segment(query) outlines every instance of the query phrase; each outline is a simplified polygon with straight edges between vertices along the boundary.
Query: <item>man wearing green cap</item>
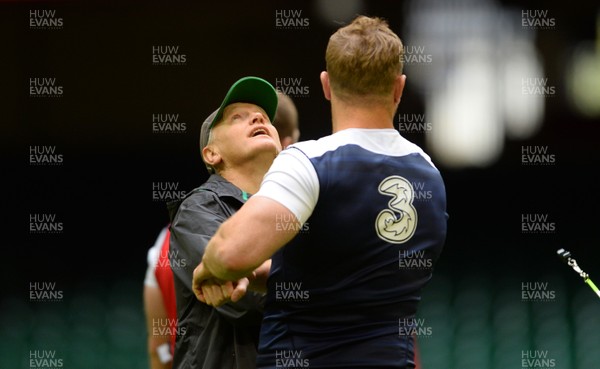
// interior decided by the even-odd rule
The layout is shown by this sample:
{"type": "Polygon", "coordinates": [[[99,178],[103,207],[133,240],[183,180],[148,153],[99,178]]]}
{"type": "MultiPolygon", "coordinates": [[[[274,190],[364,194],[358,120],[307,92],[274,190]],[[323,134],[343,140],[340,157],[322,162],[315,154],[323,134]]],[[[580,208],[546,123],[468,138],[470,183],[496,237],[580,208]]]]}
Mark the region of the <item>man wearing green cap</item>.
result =
{"type": "Polygon", "coordinates": [[[177,334],[173,364],[173,368],[255,368],[258,338],[264,303],[264,287],[270,267],[270,260],[257,268],[252,276],[224,286],[214,285],[216,295],[222,293],[221,288],[236,288],[236,291],[249,291],[244,295],[231,294],[231,302],[217,308],[202,303],[197,300],[192,289],[192,275],[194,268],[202,259],[205,247],[220,225],[240,208],[252,194],[257,192],[264,175],[281,149],[279,134],[272,124],[277,108],[278,97],[274,88],[265,80],[255,77],[244,77],[232,85],[219,108],[206,119],[201,128],[200,139],[201,157],[211,177],[182,200],[169,204],[171,222],[170,249],[169,256],[173,270],[177,308],[177,334]]]}

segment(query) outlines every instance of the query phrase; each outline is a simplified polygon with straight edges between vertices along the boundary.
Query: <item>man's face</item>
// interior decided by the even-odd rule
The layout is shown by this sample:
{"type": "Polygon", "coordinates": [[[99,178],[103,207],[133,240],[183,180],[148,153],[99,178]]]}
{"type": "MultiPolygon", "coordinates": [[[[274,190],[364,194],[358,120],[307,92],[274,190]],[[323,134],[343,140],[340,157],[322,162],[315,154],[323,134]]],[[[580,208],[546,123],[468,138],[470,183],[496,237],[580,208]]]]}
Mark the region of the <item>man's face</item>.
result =
{"type": "Polygon", "coordinates": [[[281,150],[281,145],[277,130],[271,123],[265,111],[260,107],[256,105],[248,103],[234,103],[229,105],[224,109],[223,116],[220,122],[212,128],[212,138],[211,143],[220,156],[225,165],[231,167],[253,160],[262,155],[272,155],[273,159],[281,150]]]}

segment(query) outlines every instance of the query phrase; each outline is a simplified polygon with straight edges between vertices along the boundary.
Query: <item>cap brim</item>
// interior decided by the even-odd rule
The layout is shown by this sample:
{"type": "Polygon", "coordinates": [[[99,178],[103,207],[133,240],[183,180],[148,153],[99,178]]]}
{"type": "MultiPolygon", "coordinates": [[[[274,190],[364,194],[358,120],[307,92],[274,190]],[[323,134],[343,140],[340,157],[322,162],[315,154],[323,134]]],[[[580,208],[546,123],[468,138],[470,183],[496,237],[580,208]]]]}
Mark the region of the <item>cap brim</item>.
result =
{"type": "Polygon", "coordinates": [[[277,94],[275,88],[267,81],[258,77],[249,76],[241,78],[233,84],[226,95],[213,120],[210,127],[212,128],[216,122],[220,121],[223,115],[223,112],[226,107],[234,103],[250,103],[261,107],[267,114],[271,122],[273,122],[277,108],[278,100],[277,94]]]}

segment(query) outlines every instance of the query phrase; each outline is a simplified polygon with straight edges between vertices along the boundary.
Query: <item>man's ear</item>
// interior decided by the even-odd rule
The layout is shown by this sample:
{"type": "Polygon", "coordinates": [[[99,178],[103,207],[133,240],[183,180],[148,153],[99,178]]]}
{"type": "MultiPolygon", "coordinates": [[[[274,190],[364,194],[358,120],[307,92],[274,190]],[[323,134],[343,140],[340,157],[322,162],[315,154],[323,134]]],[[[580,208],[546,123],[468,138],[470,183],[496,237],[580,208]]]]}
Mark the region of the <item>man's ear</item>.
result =
{"type": "Polygon", "coordinates": [[[219,152],[218,151],[217,147],[212,144],[208,144],[210,145],[205,146],[202,151],[202,156],[205,163],[213,167],[215,167],[220,163],[222,162],[222,158],[219,152]]]}
{"type": "Polygon", "coordinates": [[[326,71],[322,71],[324,72],[321,72],[320,77],[321,82],[324,95],[327,100],[331,100],[331,94],[329,78],[328,74],[326,71]]]}
{"type": "Polygon", "coordinates": [[[394,104],[397,105],[399,104],[401,99],[406,80],[406,75],[402,74],[403,75],[396,76],[394,83],[394,104]]]}

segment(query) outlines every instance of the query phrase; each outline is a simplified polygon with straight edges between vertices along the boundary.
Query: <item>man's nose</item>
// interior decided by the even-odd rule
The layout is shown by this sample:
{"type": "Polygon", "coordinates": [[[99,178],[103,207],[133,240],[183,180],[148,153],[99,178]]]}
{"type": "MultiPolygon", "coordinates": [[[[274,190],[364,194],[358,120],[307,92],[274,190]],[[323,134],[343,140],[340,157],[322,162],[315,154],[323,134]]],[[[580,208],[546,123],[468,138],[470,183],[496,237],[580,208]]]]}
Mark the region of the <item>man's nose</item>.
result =
{"type": "Polygon", "coordinates": [[[253,113],[251,121],[252,124],[260,123],[264,123],[265,121],[264,117],[263,116],[260,112],[257,112],[253,113]]]}

